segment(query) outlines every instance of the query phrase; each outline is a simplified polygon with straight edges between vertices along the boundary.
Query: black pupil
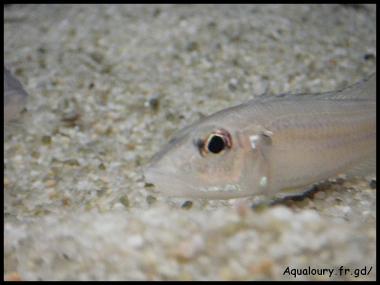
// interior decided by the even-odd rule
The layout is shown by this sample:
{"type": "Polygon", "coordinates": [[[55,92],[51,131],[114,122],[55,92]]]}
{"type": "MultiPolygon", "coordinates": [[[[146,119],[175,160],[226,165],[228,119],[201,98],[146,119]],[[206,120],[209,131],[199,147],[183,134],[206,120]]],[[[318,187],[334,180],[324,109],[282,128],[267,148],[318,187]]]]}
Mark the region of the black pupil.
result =
{"type": "Polygon", "coordinates": [[[210,152],[214,153],[218,153],[222,151],[225,147],[225,143],[223,138],[219,136],[213,136],[209,142],[207,147],[210,152]]]}

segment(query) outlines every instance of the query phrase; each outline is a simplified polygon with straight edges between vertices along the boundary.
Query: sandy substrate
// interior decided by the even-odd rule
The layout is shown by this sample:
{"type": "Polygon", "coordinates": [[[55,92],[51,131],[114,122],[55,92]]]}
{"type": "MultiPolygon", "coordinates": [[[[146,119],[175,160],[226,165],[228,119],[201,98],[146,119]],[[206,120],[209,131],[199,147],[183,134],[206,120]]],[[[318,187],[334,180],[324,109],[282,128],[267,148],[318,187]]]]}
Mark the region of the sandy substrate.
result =
{"type": "Polygon", "coordinates": [[[185,200],[164,198],[145,185],[142,168],[169,138],[173,132],[207,114],[246,101],[256,95],[296,91],[319,92],[339,88],[359,80],[375,71],[376,45],[376,5],[343,5],[186,6],[40,5],[10,5],[5,8],[4,31],[5,63],[20,80],[30,94],[27,113],[17,126],[6,126],[4,153],[5,157],[4,194],[4,254],[5,279],[12,280],[317,280],[374,280],[376,272],[375,262],[376,186],[370,187],[368,180],[335,183],[297,201],[285,201],[275,206],[250,208],[257,198],[223,201],[185,200]],[[335,269],[331,276],[326,272],[320,275],[315,269],[335,269]],[[304,269],[303,274],[295,278],[293,269],[304,269]]]}

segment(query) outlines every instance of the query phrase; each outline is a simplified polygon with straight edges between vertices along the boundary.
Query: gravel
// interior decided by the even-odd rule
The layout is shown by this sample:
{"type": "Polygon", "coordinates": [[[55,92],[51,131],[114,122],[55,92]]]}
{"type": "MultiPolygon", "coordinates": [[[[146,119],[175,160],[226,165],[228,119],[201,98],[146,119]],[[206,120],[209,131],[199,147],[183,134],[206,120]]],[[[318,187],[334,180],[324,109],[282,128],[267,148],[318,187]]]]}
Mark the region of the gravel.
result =
{"type": "Polygon", "coordinates": [[[219,201],[173,199],[160,196],[144,180],[142,168],[169,138],[172,133],[205,115],[248,100],[256,95],[298,91],[317,92],[335,89],[360,80],[376,70],[376,5],[6,5],[4,15],[4,53],[6,66],[18,77],[29,94],[27,112],[17,125],[7,125],[4,137],[4,266],[5,280],[376,280],[376,180],[335,181],[301,199],[285,200],[270,206],[250,207],[264,198],[256,197],[219,201]],[[334,274],[318,274],[316,269],[334,269],[334,274]]]}

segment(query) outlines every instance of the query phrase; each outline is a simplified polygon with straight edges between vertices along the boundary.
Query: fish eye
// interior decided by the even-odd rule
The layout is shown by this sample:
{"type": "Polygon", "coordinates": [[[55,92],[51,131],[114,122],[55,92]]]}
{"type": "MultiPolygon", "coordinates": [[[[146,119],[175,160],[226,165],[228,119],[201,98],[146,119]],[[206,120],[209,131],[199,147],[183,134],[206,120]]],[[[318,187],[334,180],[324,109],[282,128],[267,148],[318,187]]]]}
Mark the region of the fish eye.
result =
{"type": "Polygon", "coordinates": [[[200,150],[201,155],[205,156],[208,152],[209,153],[217,154],[228,148],[231,148],[232,145],[230,133],[223,129],[218,129],[210,134],[205,140],[199,140],[197,144],[200,150]]]}
{"type": "Polygon", "coordinates": [[[214,153],[216,154],[220,152],[226,147],[224,139],[220,136],[218,135],[214,135],[210,138],[209,138],[207,146],[207,150],[212,153],[214,153]]]}

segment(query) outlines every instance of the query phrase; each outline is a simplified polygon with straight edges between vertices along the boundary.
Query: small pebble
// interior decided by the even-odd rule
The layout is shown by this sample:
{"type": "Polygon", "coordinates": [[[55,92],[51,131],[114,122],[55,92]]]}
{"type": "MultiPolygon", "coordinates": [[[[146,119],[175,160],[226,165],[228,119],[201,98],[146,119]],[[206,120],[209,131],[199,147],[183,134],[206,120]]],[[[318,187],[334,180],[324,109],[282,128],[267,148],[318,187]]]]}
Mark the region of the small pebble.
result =
{"type": "Polygon", "coordinates": [[[50,145],[51,143],[51,137],[46,135],[44,136],[43,137],[42,135],[41,142],[46,145],[50,145]]]}
{"type": "Polygon", "coordinates": [[[127,236],[126,242],[128,245],[134,248],[139,248],[144,244],[144,240],[142,235],[138,234],[135,234],[128,237],[127,236]]]}
{"type": "Polygon", "coordinates": [[[41,46],[41,47],[38,48],[37,51],[42,54],[45,54],[47,50],[46,49],[46,48],[41,46]]]}
{"type": "Polygon", "coordinates": [[[79,114],[77,110],[70,110],[66,112],[62,115],[62,121],[69,122],[77,120],[79,118],[79,114]]]}
{"type": "Polygon", "coordinates": [[[192,259],[194,258],[204,250],[205,246],[205,242],[202,236],[201,235],[197,235],[188,240],[181,241],[177,248],[175,248],[173,253],[179,262],[184,263],[188,262],[192,259]]]}
{"type": "Polygon", "coordinates": [[[144,105],[146,106],[144,107],[148,107],[154,111],[158,111],[160,106],[160,95],[155,95],[147,101],[144,105]]]}
{"type": "Polygon", "coordinates": [[[255,203],[251,205],[251,209],[255,212],[258,213],[260,213],[268,209],[269,207],[269,205],[264,203],[255,203]]]}
{"type": "Polygon", "coordinates": [[[343,201],[344,200],[338,197],[337,198],[336,196],[335,201],[337,204],[341,204],[343,201]]]}
{"type": "Polygon", "coordinates": [[[186,46],[186,50],[189,52],[193,52],[194,51],[199,50],[199,44],[196,42],[193,41],[191,42],[186,46]]]}
{"type": "Polygon", "coordinates": [[[339,185],[343,185],[345,181],[346,180],[342,177],[337,177],[336,179],[336,183],[339,185]]]}
{"type": "Polygon", "coordinates": [[[96,191],[96,193],[97,197],[101,197],[105,195],[107,193],[107,189],[103,188],[96,191]]]}
{"type": "Polygon", "coordinates": [[[376,180],[374,179],[372,179],[369,184],[370,188],[372,189],[376,189],[376,180]]]}
{"type": "Polygon", "coordinates": [[[127,208],[130,206],[130,203],[127,195],[123,195],[119,200],[122,205],[127,208]]]}
{"type": "Polygon", "coordinates": [[[232,78],[229,82],[228,87],[230,91],[235,91],[237,89],[238,81],[236,78],[232,78]]]}
{"type": "Polygon", "coordinates": [[[189,209],[193,206],[193,202],[191,201],[185,201],[181,206],[181,208],[185,209],[189,209]]]}
{"type": "Polygon", "coordinates": [[[161,9],[160,8],[156,8],[153,13],[154,18],[155,17],[158,17],[161,13],[161,9]]]}
{"type": "Polygon", "coordinates": [[[374,60],[375,59],[375,55],[374,54],[368,53],[369,54],[365,54],[364,57],[365,60],[374,60]]]}
{"type": "Polygon", "coordinates": [[[71,202],[71,199],[68,197],[63,197],[62,200],[62,205],[66,207],[69,206],[70,206],[71,202]]]}
{"type": "Polygon", "coordinates": [[[135,149],[136,147],[136,145],[132,143],[127,143],[126,145],[127,149],[131,151],[135,149]]]}
{"type": "Polygon", "coordinates": [[[288,220],[292,219],[293,215],[293,213],[289,208],[282,206],[279,206],[272,208],[271,215],[276,219],[284,221],[288,221],[288,220]]]}
{"type": "Polygon", "coordinates": [[[36,158],[34,159],[38,159],[40,157],[40,153],[37,151],[32,151],[31,153],[31,157],[36,158]]]}
{"type": "Polygon", "coordinates": [[[145,187],[148,191],[149,190],[154,188],[154,184],[150,183],[145,183],[144,185],[144,189],[145,187]]]}
{"type": "Polygon", "coordinates": [[[147,203],[150,205],[151,205],[156,202],[157,198],[151,195],[148,195],[146,198],[147,203]]]}
{"type": "Polygon", "coordinates": [[[77,159],[68,159],[62,162],[66,164],[67,164],[71,166],[80,166],[80,164],[77,159]]]}
{"type": "Polygon", "coordinates": [[[258,264],[252,265],[249,269],[251,273],[255,275],[262,274],[270,274],[274,265],[272,261],[267,259],[262,261],[258,264]]]}
{"type": "Polygon", "coordinates": [[[103,53],[102,55],[100,52],[95,52],[97,51],[93,52],[89,54],[90,56],[96,63],[101,64],[104,59],[103,53]]]}
{"type": "Polygon", "coordinates": [[[48,180],[45,182],[45,186],[49,188],[52,188],[56,186],[56,181],[54,180],[48,180]]]}

